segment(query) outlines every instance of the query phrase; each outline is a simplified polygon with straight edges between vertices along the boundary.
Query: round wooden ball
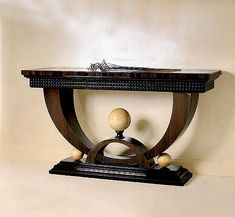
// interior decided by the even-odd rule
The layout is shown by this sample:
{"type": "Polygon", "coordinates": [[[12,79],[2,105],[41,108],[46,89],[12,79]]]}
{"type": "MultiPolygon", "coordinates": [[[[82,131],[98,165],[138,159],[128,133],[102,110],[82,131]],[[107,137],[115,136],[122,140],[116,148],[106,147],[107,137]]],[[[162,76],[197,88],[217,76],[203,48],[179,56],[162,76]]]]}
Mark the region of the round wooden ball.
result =
{"type": "Polygon", "coordinates": [[[171,156],[170,155],[166,153],[163,153],[157,157],[157,162],[160,166],[165,167],[169,166],[171,164],[172,160],[171,156]]]}
{"type": "Polygon", "coordinates": [[[113,110],[112,110],[109,115],[108,118],[109,125],[112,126],[110,127],[116,131],[123,131],[127,128],[128,128],[131,122],[131,118],[129,112],[122,108],[117,108],[113,110]]]}
{"type": "Polygon", "coordinates": [[[80,151],[75,149],[71,151],[71,155],[73,159],[78,160],[79,160],[83,157],[83,153],[80,151]]]}

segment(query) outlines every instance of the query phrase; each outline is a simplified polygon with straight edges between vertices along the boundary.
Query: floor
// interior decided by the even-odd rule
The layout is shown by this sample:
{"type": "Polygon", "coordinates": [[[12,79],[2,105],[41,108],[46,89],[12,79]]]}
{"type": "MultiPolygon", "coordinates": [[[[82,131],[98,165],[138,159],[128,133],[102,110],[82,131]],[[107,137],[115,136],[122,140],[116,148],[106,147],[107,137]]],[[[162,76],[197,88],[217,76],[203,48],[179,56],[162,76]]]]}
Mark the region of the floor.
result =
{"type": "Polygon", "coordinates": [[[53,166],[51,162],[23,160],[6,160],[0,159],[0,217],[68,217],[72,216],[81,217],[148,217],[152,216],[165,217],[235,217],[235,178],[214,177],[206,176],[195,176],[186,186],[181,187],[147,184],[105,180],[101,180],[85,178],[54,175],[49,175],[48,170],[53,166]]]}

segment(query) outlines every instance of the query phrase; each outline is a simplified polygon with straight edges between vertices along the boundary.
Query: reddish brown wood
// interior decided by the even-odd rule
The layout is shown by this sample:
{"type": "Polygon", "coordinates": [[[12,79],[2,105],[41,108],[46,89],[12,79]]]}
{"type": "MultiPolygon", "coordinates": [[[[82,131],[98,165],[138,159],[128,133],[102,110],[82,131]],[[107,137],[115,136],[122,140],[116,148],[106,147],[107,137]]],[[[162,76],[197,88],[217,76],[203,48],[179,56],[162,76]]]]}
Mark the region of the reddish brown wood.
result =
{"type": "MultiPolygon", "coordinates": [[[[73,99],[73,89],[44,89],[44,94],[47,107],[50,115],[53,121],[57,128],[60,132],[66,139],[69,142],[76,148],[83,152],[83,153],[88,154],[95,146],[89,139],[83,131],[76,116],[73,99]]],[[[173,96],[173,106],[171,119],[168,127],[166,132],[160,141],[152,149],[148,150],[144,150],[145,154],[145,157],[149,160],[160,154],[172,145],[180,136],[186,129],[190,123],[192,119],[197,106],[198,98],[198,94],[174,93],[173,96]]],[[[106,153],[104,155],[98,154],[96,158],[100,162],[125,165],[136,164],[136,159],[132,156],[116,156],[106,153]]]]}
{"type": "Polygon", "coordinates": [[[106,71],[102,70],[65,68],[51,68],[27,70],[22,70],[22,74],[29,79],[31,87],[43,88],[46,104],[50,115],[57,128],[67,141],[71,143],[74,147],[87,154],[87,159],[85,164],[83,158],[81,161],[69,160],[62,161],[51,170],[50,173],[70,175],[113,179],[165,184],[182,185],[188,181],[192,175],[189,171],[181,167],[175,167],[173,164],[166,168],[162,168],[157,164],[153,164],[153,158],[162,153],[174,143],[185,131],[193,118],[197,106],[199,93],[203,93],[214,88],[214,81],[221,75],[221,71],[215,70],[192,70],[170,69],[154,69],[139,67],[124,67],[124,68],[114,69],[106,71]],[[74,105],[73,89],[117,90],[132,91],[140,91],[173,92],[173,104],[172,113],[169,125],[165,133],[161,139],[153,148],[149,150],[140,142],[132,138],[106,140],[94,145],[89,139],[83,131],[76,116],[74,105]],[[129,147],[126,155],[112,155],[104,151],[106,146],[113,142],[118,142],[129,147]],[[136,166],[138,164],[140,168],[136,166]]]}
{"type": "MultiPolygon", "coordinates": [[[[76,116],[74,105],[73,96],[73,89],[48,89],[44,88],[44,96],[46,103],[48,111],[54,123],[57,128],[67,141],[71,143],[75,147],[87,155],[94,146],[94,145],[89,139],[83,131],[80,125],[76,116]]],[[[124,164],[128,165],[132,164],[136,164],[136,159],[131,156],[130,157],[126,156],[120,156],[112,155],[108,153],[103,154],[105,155],[97,155],[97,160],[103,162],[103,161],[108,162],[112,164],[124,164]]]]}
{"type": "Polygon", "coordinates": [[[145,69],[137,67],[135,70],[122,69],[118,69],[106,71],[93,71],[86,68],[46,68],[26,70],[22,70],[22,75],[29,78],[36,77],[57,77],[61,78],[66,77],[66,78],[79,77],[100,77],[123,78],[146,79],[156,79],[191,80],[196,80],[200,81],[205,80],[214,80],[221,75],[221,71],[217,70],[198,70],[176,69],[154,68],[145,68],[145,69]]]}
{"type": "Polygon", "coordinates": [[[88,153],[93,146],[92,142],[90,141],[82,130],[77,120],[74,108],[73,101],[73,90],[71,89],[44,89],[44,95],[48,111],[55,125],[60,132],[65,138],[68,142],[70,142],[73,146],[81,151],[86,154],[88,153]]]}
{"type": "MultiPolygon", "coordinates": [[[[114,143],[118,143],[123,144],[127,146],[132,150],[134,154],[133,159],[134,157],[135,161],[134,165],[139,165],[140,168],[147,168],[149,167],[149,163],[145,156],[144,155],[144,151],[146,151],[146,147],[142,143],[137,140],[133,138],[128,137],[128,138],[121,139],[117,139],[115,138],[102,141],[95,146],[89,153],[87,156],[86,161],[86,163],[92,163],[94,164],[97,160],[97,155],[98,153],[102,155],[104,151],[104,150],[109,144],[114,143]]],[[[105,158],[100,162],[109,164],[111,162],[106,162],[106,160],[105,158]]],[[[121,161],[120,163],[116,163],[116,165],[120,164],[123,165],[123,163],[121,161]]]]}
{"type": "Polygon", "coordinates": [[[197,93],[173,93],[173,105],[171,118],[167,129],[165,133],[159,142],[151,149],[145,153],[145,155],[147,159],[151,159],[160,154],[168,148],[182,135],[189,125],[193,117],[197,107],[198,100],[199,94],[197,93]]]}
{"type": "Polygon", "coordinates": [[[221,74],[221,71],[215,70],[192,70],[170,69],[153,69],[138,67],[132,67],[132,70],[128,69],[116,69],[105,71],[94,71],[86,69],[72,68],[48,68],[42,69],[22,70],[22,74],[29,79],[31,87],[40,88],[59,88],[84,89],[107,90],[143,91],[171,92],[192,93],[203,93],[214,88],[214,80],[218,78],[221,74]]]}

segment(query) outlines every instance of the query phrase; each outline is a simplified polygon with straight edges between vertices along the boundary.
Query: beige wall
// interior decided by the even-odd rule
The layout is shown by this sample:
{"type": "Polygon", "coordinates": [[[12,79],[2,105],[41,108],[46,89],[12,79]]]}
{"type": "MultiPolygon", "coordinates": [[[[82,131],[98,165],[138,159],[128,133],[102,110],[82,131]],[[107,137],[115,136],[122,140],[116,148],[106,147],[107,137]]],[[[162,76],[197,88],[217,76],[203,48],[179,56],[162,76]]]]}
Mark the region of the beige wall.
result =
{"type": "MultiPolygon", "coordinates": [[[[194,172],[209,175],[218,175],[235,176],[235,112],[235,60],[235,1],[231,0],[171,1],[79,1],[8,1],[0,0],[0,12],[2,16],[1,35],[1,86],[0,93],[2,97],[0,110],[2,114],[1,140],[2,152],[8,157],[58,161],[62,158],[68,156],[71,147],[56,130],[47,113],[41,89],[29,89],[28,81],[20,75],[20,70],[23,69],[52,66],[88,66],[90,62],[106,59],[111,62],[128,65],[141,65],[155,67],[214,69],[223,69],[223,75],[217,80],[215,89],[207,93],[201,94],[197,112],[190,127],[183,137],[168,150],[175,160],[190,168],[194,172]]],[[[98,91],[83,91],[76,93],[77,111],[85,130],[93,141],[99,141],[114,135],[107,123],[107,115],[113,108],[122,106],[128,109],[131,114],[133,121],[127,132],[130,136],[136,137],[144,142],[150,147],[159,140],[167,126],[171,109],[171,94],[165,93],[137,93],[98,91]]]]}
{"type": "MultiPolygon", "coordinates": [[[[3,137],[2,132],[3,127],[2,114],[3,110],[2,103],[3,99],[2,101],[2,89],[3,91],[2,84],[2,68],[1,66],[0,68],[0,137],[1,138],[3,137]]],[[[2,23],[0,19],[0,65],[2,66],[2,23]]],[[[0,139],[0,141],[2,140],[0,139]]],[[[0,143],[1,145],[1,142],[0,143]]]]}

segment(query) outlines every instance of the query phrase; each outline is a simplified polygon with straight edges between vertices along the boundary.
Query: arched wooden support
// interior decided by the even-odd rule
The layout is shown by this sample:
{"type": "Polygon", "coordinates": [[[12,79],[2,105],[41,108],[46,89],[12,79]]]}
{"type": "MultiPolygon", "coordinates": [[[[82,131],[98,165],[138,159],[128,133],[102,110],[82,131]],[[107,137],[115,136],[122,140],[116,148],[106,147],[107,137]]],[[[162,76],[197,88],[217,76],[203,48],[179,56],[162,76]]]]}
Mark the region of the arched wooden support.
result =
{"type": "MultiPolygon", "coordinates": [[[[83,152],[83,153],[88,154],[94,147],[94,145],[89,139],[83,131],[77,119],[74,106],[73,89],[56,89],[44,88],[44,95],[47,107],[50,115],[55,125],[60,132],[66,139],[69,142],[76,148],[83,152]]],[[[149,160],[160,154],[172,145],[180,136],[186,130],[192,119],[196,109],[198,100],[198,93],[173,93],[173,106],[171,119],[168,127],[165,134],[162,138],[153,148],[149,150],[145,150],[145,157],[149,160]]],[[[101,162],[126,165],[136,164],[136,159],[131,156],[118,156],[105,153],[103,155],[97,154],[97,160],[101,162]]]]}
{"type": "MultiPolygon", "coordinates": [[[[137,166],[138,164],[140,168],[147,168],[149,167],[149,163],[145,156],[144,155],[145,150],[146,152],[146,147],[139,141],[133,138],[127,137],[128,138],[120,139],[116,139],[116,138],[105,140],[100,142],[91,150],[87,156],[86,161],[86,163],[90,163],[94,164],[96,162],[98,153],[102,155],[104,151],[104,150],[109,144],[114,143],[118,143],[123,144],[127,146],[132,149],[134,154],[136,155],[132,158],[134,158],[136,162],[135,163],[137,166]]],[[[102,163],[108,163],[105,158],[102,161],[102,163]]],[[[122,162],[121,165],[123,164],[122,162]]]]}
{"type": "Polygon", "coordinates": [[[147,159],[151,159],[165,151],[168,148],[182,135],[189,125],[193,117],[197,107],[199,95],[198,93],[173,93],[173,105],[171,118],[167,129],[165,133],[159,142],[151,149],[146,152],[145,155],[147,159]]]}
{"type": "Polygon", "coordinates": [[[73,102],[73,90],[71,89],[53,89],[45,88],[44,91],[44,96],[48,111],[55,125],[60,132],[65,138],[68,142],[70,142],[73,146],[81,151],[86,154],[88,154],[93,145],[92,143],[85,134],[78,123],[75,113],[73,102]]]}

